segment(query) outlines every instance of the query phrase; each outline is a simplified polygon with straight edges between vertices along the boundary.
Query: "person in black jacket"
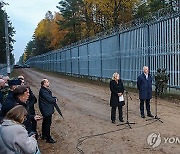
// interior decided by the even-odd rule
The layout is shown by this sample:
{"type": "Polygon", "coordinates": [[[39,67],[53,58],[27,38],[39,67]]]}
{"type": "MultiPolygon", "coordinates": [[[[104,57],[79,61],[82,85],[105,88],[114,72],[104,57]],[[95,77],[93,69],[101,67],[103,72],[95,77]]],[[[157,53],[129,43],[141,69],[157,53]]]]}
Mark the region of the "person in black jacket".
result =
{"type": "MultiPolygon", "coordinates": [[[[35,110],[35,106],[33,106],[37,103],[37,99],[33,93],[30,87],[29,88],[29,99],[27,100],[27,104],[29,108],[29,111],[31,115],[36,115],[35,110]]],[[[37,133],[37,121],[33,118],[31,119],[32,127],[32,131],[37,133]]],[[[18,80],[22,81],[21,82],[21,85],[26,85],[24,78],[24,76],[20,75],[22,76],[18,76],[18,80]]]]}
{"type": "Polygon", "coordinates": [[[122,104],[125,102],[121,103],[123,102],[119,102],[119,97],[121,97],[122,96],[124,91],[124,87],[122,82],[120,78],[118,73],[116,72],[115,72],[112,77],[112,80],[110,82],[110,86],[111,96],[110,100],[111,112],[111,117],[112,123],[115,123],[116,117],[116,109],[118,106],[119,114],[119,120],[120,122],[124,122],[123,117],[122,108],[122,104]]]}
{"type": "Polygon", "coordinates": [[[31,123],[32,119],[33,119],[37,121],[41,119],[42,118],[38,115],[31,115],[29,110],[29,106],[27,105],[27,101],[29,97],[29,87],[24,85],[19,85],[21,86],[16,87],[13,92],[13,98],[11,98],[7,99],[5,103],[3,104],[5,105],[2,111],[3,115],[6,116],[6,113],[10,110],[17,105],[21,105],[26,109],[28,114],[26,118],[26,119],[23,124],[25,125],[26,129],[27,130],[29,134],[33,132],[32,127],[32,121],[31,123]]]}
{"type": "Polygon", "coordinates": [[[21,85],[21,81],[17,80],[9,80],[8,84],[9,86],[8,94],[7,95],[1,109],[2,113],[2,116],[5,116],[7,112],[11,109],[16,105],[16,101],[13,97],[14,90],[18,87],[17,86],[21,85]]]}
{"type": "Polygon", "coordinates": [[[41,87],[39,93],[39,108],[43,117],[42,128],[42,139],[46,139],[46,142],[51,143],[55,143],[56,141],[51,137],[50,133],[50,129],[52,121],[52,115],[54,112],[54,104],[56,103],[57,99],[57,98],[52,96],[52,92],[49,89],[49,81],[47,79],[43,79],[41,82],[41,87]]]}

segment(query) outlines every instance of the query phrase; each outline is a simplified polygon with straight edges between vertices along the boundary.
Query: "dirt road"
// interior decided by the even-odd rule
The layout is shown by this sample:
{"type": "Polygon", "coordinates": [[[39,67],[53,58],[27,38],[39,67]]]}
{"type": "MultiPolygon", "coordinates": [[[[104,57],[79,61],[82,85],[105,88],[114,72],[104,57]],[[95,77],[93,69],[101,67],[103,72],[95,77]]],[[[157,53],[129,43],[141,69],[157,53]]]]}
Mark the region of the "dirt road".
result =
{"type": "MultiPolygon", "coordinates": [[[[110,92],[108,87],[95,85],[88,83],[74,81],[47,74],[46,72],[42,73],[32,69],[20,69],[15,72],[24,75],[26,78],[36,96],[38,96],[38,91],[40,87],[40,81],[44,78],[48,78],[50,82],[50,88],[55,96],[59,98],[59,104],[64,115],[65,119],[60,118],[56,111],[53,117],[52,132],[52,136],[57,140],[57,144],[49,144],[44,141],[39,140],[40,148],[43,154],[77,154],[79,153],[76,147],[78,143],[78,138],[81,138],[80,140],[79,146],[81,153],[90,154],[130,154],[128,153],[137,154],[180,154],[180,143],[178,143],[178,139],[180,139],[180,105],[168,101],[162,100],[157,101],[159,105],[158,107],[159,113],[158,115],[164,123],[152,120],[153,121],[146,121],[146,119],[142,119],[139,114],[139,104],[138,95],[135,93],[130,93],[132,100],[129,100],[129,121],[137,123],[135,125],[131,125],[133,129],[129,129],[126,125],[117,126],[118,122],[116,124],[112,124],[110,118],[110,109],[109,102],[110,92]],[[155,148],[147,144],[147,136],[152,133],[160,133],[161,137],[161,144],[155,148]],[[82,138],[84,136],[92,136],[89,138],[82,138]],[[97,134],[102,134],[99,136],[94,136],[97,134]],[[166,144],[164,138],[168,140],[166,144]]],[[[151,107],[152,109],[152,113],[154,113],[154,99],[152,99],[151,107]]],[[[124,118],[126,114],[126,107],[124,107],[124,118]]],[[[38,123],[40,129],[41,122],[38,123]]]]}

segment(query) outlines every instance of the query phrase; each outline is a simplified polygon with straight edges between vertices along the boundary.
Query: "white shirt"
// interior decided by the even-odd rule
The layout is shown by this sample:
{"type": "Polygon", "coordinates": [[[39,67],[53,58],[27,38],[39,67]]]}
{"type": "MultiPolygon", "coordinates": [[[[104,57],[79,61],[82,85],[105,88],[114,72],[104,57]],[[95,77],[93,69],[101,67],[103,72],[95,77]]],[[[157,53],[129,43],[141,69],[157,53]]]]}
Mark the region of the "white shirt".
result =
{"type": "Polygon", "coordinates": [[[144,73],[146,77],[146,80],[148,80],[148,74],[146,74],[144,73]]]}

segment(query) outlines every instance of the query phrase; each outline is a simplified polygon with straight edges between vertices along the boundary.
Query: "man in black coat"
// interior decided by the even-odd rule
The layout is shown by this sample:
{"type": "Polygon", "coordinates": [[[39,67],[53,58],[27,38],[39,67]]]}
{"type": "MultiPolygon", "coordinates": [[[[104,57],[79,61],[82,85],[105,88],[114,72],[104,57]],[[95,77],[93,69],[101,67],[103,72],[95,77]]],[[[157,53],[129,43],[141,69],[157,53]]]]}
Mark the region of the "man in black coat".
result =
{"type": "Polygon", "coordinates": [[[123,118],[122,107],[125,104],[121,104],[125,102],[119,102],[119,97],[123,95],[124,89],[123,83],[122,82],[120,78],[119,79],[119,75],[116,71],[116,73],[114,73],[111,81],[110,82],[110,89],[111,93],[110,104],[111,108],[112,106],[111,111],[111,117],[112,123],[115,123],[116,117],[116,109],[118,106],[119,116],[119,120],[120,122],[124,122],[123,118]]]}
{"type": "Polygon", "coordinates": [[[52,139],[51,135],[50,134],[50,129],[52,121],[52,115],[54,112],[54,104],[56,103],[57,99],[57,98],[52,96],[52,92],[49,89],[49,81],[47,79],[43,79],[41,82],[41,87],[39,93],[39,108],[43,117],[42,128],[42,139],[46,139],[46,142],[51,143],[55,143],[56,141],[52,139]]]}
{"type": "Polygon", "coordinates": [[[149,70],[147,66],[144,66],[143,68],[143,72],[142,74],[138,76],[137,81],[137,86],[139,91],[140,107],[140,113],[142,118],[145,118],[144,109],[144,102],[146,102],[146,104],[147,116],[152,117],[154,116],[151,114],[150,107],[150,100],[152,97],[152,78],[150,74],[149,75],[149,70]]]}

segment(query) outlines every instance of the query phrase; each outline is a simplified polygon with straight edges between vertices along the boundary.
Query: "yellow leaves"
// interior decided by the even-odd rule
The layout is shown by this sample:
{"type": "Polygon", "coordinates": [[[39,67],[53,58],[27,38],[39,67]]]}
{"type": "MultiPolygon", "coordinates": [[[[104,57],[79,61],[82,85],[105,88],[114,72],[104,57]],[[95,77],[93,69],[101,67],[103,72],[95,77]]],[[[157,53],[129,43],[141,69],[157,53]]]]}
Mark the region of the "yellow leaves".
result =
{"type": "Polygon", "coordinates": [[[43,38],[43,39],[45,38],[49,44],[47,46],[50,48],[57,49],[61,47],[60,45],[60,41],[63,40],[64,37],[67,33],[68,32],[64,30],[60,30],[60,26],[56,23],[60,20],[63,20],[63,18],[60,13],[55,12],[54,16],[52,20],[46,19],[41,20],[38,25],[34,33],[35,34],[35,38],[43,38]]]}
{"type": "MultiPolygon", "coordinates": [[[[133,11],[135,7],[141,0],[83,0],[83,3],[75,3],[80,6],[75,7],[71,6],[67,7],[64,14],[61,14],[57,12],[53,15],[50,11],[46,13],[45,19],[41,20],[38,25],[34,33],[35,38],[39,39],[42,43],[40,44],[43,49],[44,45],[49,51],[55,49],[61,48],[63,46],[94,35],[99,32],[105,31],[111,28],[117,27],[121,24],[132,20],[133,16],[133,11]],[[71,12],[74,11],[74,13],[71,12]]],[[[73,5],[70,2],[69,5],[73,5]]],[[[76,2],[75,0],[72,2],[76,2]]]]}
{"type": "Polygon", "coordinates": [[[109,27],[113,27],[118,25],[116,24],[119,24],[125,21],[122,21],[124,18],[126,22],[132,19],[132,15],[133,9],[135,6],[140,0],[85,0],[87,6],[89,7],[86,7],[92,11],[87,11],[89,12],[93,12],[96,16],[96,17],[98,16],[103,19],[106,20],[108,20],[108,23],[104,23],[109,27]]]}
{"type": "Polygon", "coordinates": [[[39,38],[37,37],[43,37],[48,36],[49,31],[50,29],[51,21],[47,19],[42,19],[44,20],[41,20],[37,27],[35,31],[35,37],[39,38]]]}
{"type": "Polygon", "coordinates": [[[52,37],[51,36],[51,40],[50,47],[54,47],[52,48],[57,49],[61,47],[60,45],[60,41],[64,39],[64,37],[67,33],[68,32],[64,30],[60,30],[60,26],[56,23],[60,20],[63,20],[63,18],[59,13],[55,13],[54,18],[54,19],[51,24],[51,28],[50,32],[52,37]]]}
{"type": "Polygon", "coordinates": [[[24,63],[27,59],[27,51],[24,51],[23,57],[22,58],[24,63]]]}

